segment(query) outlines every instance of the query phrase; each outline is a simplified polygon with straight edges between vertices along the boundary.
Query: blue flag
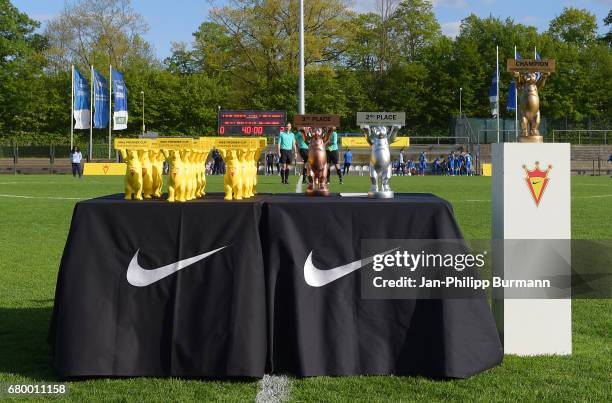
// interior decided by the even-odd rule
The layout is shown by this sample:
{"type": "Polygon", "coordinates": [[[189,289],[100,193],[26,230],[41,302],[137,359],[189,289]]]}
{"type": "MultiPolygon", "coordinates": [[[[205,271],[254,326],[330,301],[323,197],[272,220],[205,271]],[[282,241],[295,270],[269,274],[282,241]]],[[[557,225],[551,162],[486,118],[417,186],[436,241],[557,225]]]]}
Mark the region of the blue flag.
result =
{"type": "Polygon", "coordinates": [[[516,84],[514,79],[510,82],[510,86],[508,94],[507,109],[508,111],[512,111],[516,110],[516,84]]]}
{"type": "Polygon", "coordinates": [[[113,69],[112,70],[112,84],[114,95],[113,130],[123,130],[127,129],[128,111],[127,100],[128,90],[125,84],[123,74],[113,69]]]}
{"type": "MultiPolygon", "coordinates": [[[[537,51],[535,55],[536,60],[541,60],[541,57],[539,53],[537,51]]],[[[536,78],[538,81],[541,77],[541,73],[540,72],[536,72],[536,78]]]]}
{"type": "Polygon", "coordinates": [[[90,129],[90,90],[89,83],[85,77],[75,68],[73,71],[73,83],[74,81],[73,92],[74,101],[73,110],[73,117],[75,121],[75,129],[90,129]]]}
{"type": "Polygon", "coordinates": [[[93,70],[94,76],[94,117],[94,128],[104,128],[108,127],[109,115],[110,114],[109,107],[109,93],[108,82],[105,77],[95,70],[93,70]]]}
{"type": "Polygon", "coordinates": [[[497,74],[495,73],[492,80],[492,84],[489,90],[489,96],[491,111],[491,113],[495,118],[498,114],[498,110],[499,110],[497,102],[497,74]]]}

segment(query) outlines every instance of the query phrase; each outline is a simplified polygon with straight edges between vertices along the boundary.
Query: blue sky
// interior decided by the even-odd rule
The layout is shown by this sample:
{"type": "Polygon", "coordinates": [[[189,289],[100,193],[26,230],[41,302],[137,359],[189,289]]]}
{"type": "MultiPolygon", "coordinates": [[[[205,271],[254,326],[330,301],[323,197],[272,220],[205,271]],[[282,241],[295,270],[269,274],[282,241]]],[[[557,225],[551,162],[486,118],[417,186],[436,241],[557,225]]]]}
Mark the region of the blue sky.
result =
{"type": "MultiPolygon", "coordinates": [[[[570,6],[586,9],[597,16],[600,32],[605,32],[602,20],[612,7],[612,0],[444,0],[434,0],[434,11],[446,35],[454,36],[458,33],[460,21],[471,13],[484,17],[491,15],[502,18],[511,17],[517,22],[535,26],[541,32],[547,29],[550,20],[561,13],[563,7],[570,6]]],[[[211,2],[207,0],[132,0],[133,8],[147,19],[150,29],[145,38],[153,45],[158,56],[162,58],[169,56],[172,41],[180,41],[191,43],[191,35],[206,18],[211,2]]],[[[14,5],[35,19],[44,22],[59,14],[64,6],[64,0],[11,0],[14,5]]],[[[353,0],[353,8],[359,12],[374,11],[376,0],[353,0]]],[[[224,3],[224,0],[216,0],[213,4],[219,5],[224,3]]]]}

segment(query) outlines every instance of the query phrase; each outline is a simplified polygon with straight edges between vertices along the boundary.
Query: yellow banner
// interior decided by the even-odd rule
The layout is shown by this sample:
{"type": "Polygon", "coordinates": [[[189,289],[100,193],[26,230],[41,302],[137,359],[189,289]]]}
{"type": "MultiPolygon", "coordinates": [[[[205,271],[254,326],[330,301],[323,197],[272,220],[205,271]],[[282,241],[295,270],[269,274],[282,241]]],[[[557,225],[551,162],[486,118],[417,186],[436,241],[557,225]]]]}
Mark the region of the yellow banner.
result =
{"type": "Polygon", "coordinates": [[[124,176],[126,172],[126,163],[84,163],[84,176],[124,176]]]}
{"type": "MultiPolygon", "coordinates": [[[[341,144],[343,148],[351,147],[358,148],[369,148],[370,146],[367,141],[365,137],[341,137],[341,144]]],[[[410,137],[397,137],[395,141],[389,147],[398,148],[410,147],[410,137]]]]}
{"type": "Polygon", "coordinates": [[[215,144],[214,142],[216,148],[229,150],[232,149],[248,149],[252,147],[252,143],[251,140],[255,140],[250,138],[230,137],[213,137],[215,140],[215,144]]]}
{"type": "Polygon", "coordinates": [[[488,177],[492,176],[492,164],[488,163],[485,163],[481,165],[482,169],[482,175],[484,176],[488,176],[488,177]]]}
{"type": "Polygon", "coordinates": [[[188,149],[192,149],[194,146],[194,139],[190,138],[157,138],[158,147],[161,149],[172,149],[177,150],[188,149]]]}
{"type": "Polygon", "coordinates": [[[114,143],[115,149],[121,150],[119,149],[140,150],[147,150],[151,148],[151,139],[133,139],[119,138],[115,138],[114,143]]]}
{"type": "Polygon", "coordinates": [[[212,149],[215,145],[215,138],[213,137],[200,137],[198,141],[201,148],[204,151],[212,149]]]}

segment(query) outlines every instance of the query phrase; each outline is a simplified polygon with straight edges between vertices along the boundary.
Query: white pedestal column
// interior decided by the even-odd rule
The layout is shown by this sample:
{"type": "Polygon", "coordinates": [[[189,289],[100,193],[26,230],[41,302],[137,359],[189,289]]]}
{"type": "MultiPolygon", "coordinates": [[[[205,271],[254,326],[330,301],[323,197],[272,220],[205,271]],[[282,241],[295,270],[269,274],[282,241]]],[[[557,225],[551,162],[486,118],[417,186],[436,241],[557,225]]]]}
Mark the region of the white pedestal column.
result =
{"type": "MultiPolygon", "coordinates": [[[[567,279],[571,274],[569,266],[557,263],[564,260],[569,262],[571,250],[570,144],[539,144],[501,143],[493,145],[493,238],[497,246],[494,255],[493,275],[506,278],[517,278],[526,273],[532,274],[543,270],[546,276],[567,279]],[[548,243],[534,240],[558,240],[553,254],[541,245],[548,243]],[[526,240],[505,242],[495,240],[526,240]],[[537,161],[540,171],[535,171],[537,161]],[[525,169],[535,172],[528,174],[525,169]]],[[[572,354],[571,317],[571,299],[509,299],[507,292],[505,298],[496,300],[493,307],[506,354],[527,355],[572,354]]]]}

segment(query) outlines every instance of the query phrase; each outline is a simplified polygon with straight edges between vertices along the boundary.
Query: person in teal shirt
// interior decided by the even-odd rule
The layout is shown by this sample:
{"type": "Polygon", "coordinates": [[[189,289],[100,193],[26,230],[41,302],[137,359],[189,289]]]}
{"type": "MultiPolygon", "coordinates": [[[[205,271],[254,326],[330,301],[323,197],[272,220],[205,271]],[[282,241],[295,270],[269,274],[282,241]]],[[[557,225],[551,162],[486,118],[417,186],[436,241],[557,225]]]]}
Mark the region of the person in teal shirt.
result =
{"type": "Polygon", "coordinates": [[[327,148],[326,147],[327,161],[329,165],[328,171],[327,180],[329,184],[331,173],[331,164],[334,164],[339,178],[339,183],[343,185],[343,176],[339,164],[338,140],[338,136],[334,126],[328,129],[328,138],[326,142],[327,148]]]}
{"type": "Polygon", "coordinates": [[[300,129],[295,135],[295,140],[296,140],[300,155],[303,161],[302,180],[302,184],[306,184],[307,168],[306,168],[308,161],[308,150],[309,146],[305,139],[306,134],[304,129],[300,129]]]}
{"type": "Polygon", "coordinates": [[[280,158],[280,164],[282,164],[281,179],[283,184],[288,184],[289,169],[292,161],[292,157],[296,152],[296,141],[295,134],[291,131],[292,127],[290,123],[287,123],[286,129],[282,129],[279,135],[277,143],[277,152],[280,158]]]}

